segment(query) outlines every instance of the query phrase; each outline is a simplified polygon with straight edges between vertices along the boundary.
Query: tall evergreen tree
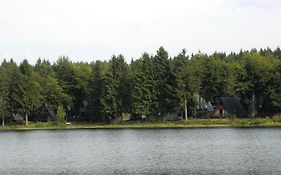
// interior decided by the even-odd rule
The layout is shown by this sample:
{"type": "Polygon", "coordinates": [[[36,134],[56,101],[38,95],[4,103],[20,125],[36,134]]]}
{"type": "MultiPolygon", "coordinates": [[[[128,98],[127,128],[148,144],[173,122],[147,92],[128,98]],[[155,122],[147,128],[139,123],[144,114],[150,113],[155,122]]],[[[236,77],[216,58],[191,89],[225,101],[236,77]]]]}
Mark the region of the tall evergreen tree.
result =
{"type": "Polygon", "coordinates": [[[153,59],[153,68],[154,72],[155,88],[156,89],[155,93],[157,101],[156,106],[157,111],[162,117],[166,113],[172,112],[174,110],[175,94],[174,90],[175,80],[173,72],[171,67],[170,64],[168,53],[163,47],[160,47],[153,59]]]}
{"type": "Polygon", "coordinates": [[[2,125],[4,128],[5,122],[5,115],[7,115],[8,111],[8,103],[9,87],[9,83],[10,83],[9,79],[8,70],[6,68],[7,63],[5,59],[0,67],[0,116],[2,119],[2,125]]]}
{"type": "Polygon", "coordinates": [[[37,109],[41,106],[41,102],[42,98],[40,92],[40,87],[39,83],[33,80],[33,75],[34,73],[31,66],[26,59],[20,64],[19,68],[22,74],[21,78],[19,79],[21,80],[19,86],[21,86],[20,90],[21,90],[21,96],[20,102],[22,113],[26,114],[25,115],[26,125],[28,125],[28,114],[33,111],[37,109]]]}
{"type": "Polygon", "coordinates": [[[134,62],[135,68],[133,73],[134,75],[133,81],[132,98],[132,110],[133,114],[135,114],[139,116],[142,115],[148,115],[152,114],[152,102],[153,90],[152,92],[153,84],[151,62],[150,56],[146,53],[144,53],[140,59],[138,61],[134,62]]]}
{"type": "Polygon", "coordinates": [[[187,117],[188,113],[191,113],[191,109],[195,107],[194,105],[195,103],[195,94],[198,94],[199,92],[200,79],[198,75],[198,70],[195,65],[194,67],[191,63],[191,61],[189,61],[189,57],[186,55],[186,51],[184,49],[174,60],[175,73],[176,77],[176,88],[177,101],[180,108],[184,113],[185,118],[187,121],[187,117]]]}
{"type": "Polygon", "coordinates": [[[22,112],[21,107],[22,99],[21,99],[23,91],[22,88],[22,75],[18,67],[14,61],[12,60],[8,61],[10,62],[5,62],[2,64],[2,68],[4,69],[6,79],[5,77],[5,81],[9,82],[6,84],[8,87],[8,97],[5,102],[7,106],[6,107],[7,110],[11,117],[12,112],[13,113],[20,113],[22,112]]]}
{"type": "Polygon", "coordinates": [[[116,82],[116,88],[117,100],[117,110],[118,116],[121,116],[123,112],[124,113],[125,113],[129,111],[130,103],[130,96],[127,94],[130,94],[129,81],[128,77],[130,73],[129,71],[129,67],[125,61],[123,56],[121,55],[117,56],[113,56],[110,62],[111,64],[111,69],[113,78],[116,82]]]}
{"type": "Polygon", "coordinates": [[[117,93],[118,81],[113,77],[111,67],[110,68],[105,74],[104,79],[103,89],[104,87],[104,92],[102,96],[103,97],[101,100],[103,114],[105,118],[105,119],[109,121],[112,118],[116,117],[118,114],[117,110],[118,106],[117,97],[117,93]]]}
{"type": "Polygon", "coordinates": [[[90,104],[89,108],[93,110],[94,114],[93,119],[97,121],[102,121],[102,100],[104,92],[103,91],[104,84],[103,80],[104,76],[102,70],[102,63],[99,61],[98,61],[94,63],[93,68],[92,75],[89,84],[89,95],[90,99],[89,100],[90,104]]]}

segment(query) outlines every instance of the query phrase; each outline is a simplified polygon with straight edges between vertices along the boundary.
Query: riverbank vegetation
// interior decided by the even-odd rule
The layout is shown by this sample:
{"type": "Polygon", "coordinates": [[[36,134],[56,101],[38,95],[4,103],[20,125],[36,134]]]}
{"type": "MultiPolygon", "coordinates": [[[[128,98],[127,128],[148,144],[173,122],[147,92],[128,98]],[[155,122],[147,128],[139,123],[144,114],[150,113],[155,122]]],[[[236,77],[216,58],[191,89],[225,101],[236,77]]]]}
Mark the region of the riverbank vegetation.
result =
{"type": "MultiPolygon", "coordinates": [[[[59,115],[61,121],[65,120],[60,115],[65,113],[70,116],[69,120],[83,121],[100,123],[104,122],[111,123],[116,119],[128,114],[132,119],[150,116],[162,118],[164,114],[172,113],[177,110],[184,111],[189,118],[195,117],[195,110],[198,106],[197,96],[201,96],[207,101],[213,101],[216,97],[227,96],[239,98],[247,112],[246,116],[271,116],[281,112],[281,52],[280,48],[273,50],[269,48],[260,50],[242,51],[228,54],[216,52],[210,55],[202,53],[187,55],[185,49],[175,57],[170,57],[164,48],[160,46],[155,55],[144,54],[138,59],[133,60],[128,64],[122,55],[114,56],[108,61],[95,61],[90,63],[80,62],[72,62],[68,57],[62,56],[54,64],[44,59],[38,59],[35,65],[30,65],[26,59],[18,65],[12,59],[2,61],[0,68],[0,114],[6,122],[13,120],[13,114],[19,114],[24,119],[33,120],[44,103],[48,108],[59,115]]],[[[241,119],[237,120],[239,126],[243,122],[250,124],[254,119],[241,119]]],[[[190,120],[186,123],[193,122],[225,121],[208,119],[206,120],[190,120]]],[[[40,123],[29,126],[43,126],[45,125],[40,123]]],[[[263,121],[267,119],[255,119],[257,121],[263,121]]]]}
{"type": "Polygon", "coordinates": [[[190,119],[186,122],[187,121],[169,121],[164,123],[162,122],[151,122],[149,123],[145,121],[132,122],[128,121],[107,123],[91,123],[73,122],[69,124],[54,122],[38,122],[34,123],[32,122],[27,126],[23,124],[9,124],[4,127],[0,127],[0,130],[43,130],[56,129],[54,130],[61,129],[139,129],[152,128],[150,129],[157,128],[210,128],[233,127],[231,128],[240,127],[281,127],[281,116],[275,116],[271,118],[267,117],[268,118],[235,118],[229,119],[231,118],[217,119],[190,119]]]}

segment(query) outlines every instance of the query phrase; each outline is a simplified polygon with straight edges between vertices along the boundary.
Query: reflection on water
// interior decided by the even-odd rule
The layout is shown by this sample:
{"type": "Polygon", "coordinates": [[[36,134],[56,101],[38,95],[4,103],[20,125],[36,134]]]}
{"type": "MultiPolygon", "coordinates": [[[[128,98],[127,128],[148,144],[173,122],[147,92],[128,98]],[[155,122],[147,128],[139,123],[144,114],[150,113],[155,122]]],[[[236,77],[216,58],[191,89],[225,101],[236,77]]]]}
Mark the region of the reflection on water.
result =
{"type": "Polygon", "coordinates": [[[226,129],[120,129],[96,130],[41,131],[32,131],[0,132],[0,174],[46,174],[50,175],[57,174],[83,175],[92,174],[281,174],[281,129],[277,128],[267,129],[231,129],[226,129]]]}

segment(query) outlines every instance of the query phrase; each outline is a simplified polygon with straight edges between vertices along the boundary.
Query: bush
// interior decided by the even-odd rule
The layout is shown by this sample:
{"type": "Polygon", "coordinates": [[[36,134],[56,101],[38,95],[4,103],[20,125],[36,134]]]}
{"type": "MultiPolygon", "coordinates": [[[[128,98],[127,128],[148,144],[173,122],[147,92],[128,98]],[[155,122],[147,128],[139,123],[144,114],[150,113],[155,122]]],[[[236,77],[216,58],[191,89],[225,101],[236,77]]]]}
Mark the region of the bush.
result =
{"type": "Polygon", "coordinates": [[[57,122],[60,123],[64,123],[65,122],[65,118],[66,114],[64,109],[62,105],[61,104],[58,106],[57,113],[57,122]]]}
{"type": "Polygon", "coordinates": [[[277,114],[273,116],[272,119],[274,122],[281,123],[281,114],[277,114]]]}
{"type": "Polygon", "coordinates": [[[251,119],[253,120],[249,122],[249,125],[258,126],[262,124],[263,122],[263,120],[258,118],[256,119],[251,119]]]}

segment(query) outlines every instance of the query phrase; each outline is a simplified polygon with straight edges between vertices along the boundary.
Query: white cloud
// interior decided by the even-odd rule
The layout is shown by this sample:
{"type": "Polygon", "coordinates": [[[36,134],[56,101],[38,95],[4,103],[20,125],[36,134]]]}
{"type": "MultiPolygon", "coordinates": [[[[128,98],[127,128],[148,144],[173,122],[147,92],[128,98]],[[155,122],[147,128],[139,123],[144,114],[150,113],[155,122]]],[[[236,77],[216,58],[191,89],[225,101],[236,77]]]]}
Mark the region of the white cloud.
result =
{"type": "Polygon", "coordinates": [[[3,59],[7,59],[12,58],[12,56],[13,54],[9,52],[5,51],[4,53],[3,51],[2,57],[3,59]]]}
{"type": "Polygon", "coordinates": [[[278,34],[281,29],[280,21],[281,17],[280,1],[276,0],[152,0],[117,0],[62,0],[58,1],[54,0],[45,1],[41,0],[12,0],[8,1],[0,0],[0,54],[4,54],[8,50],[12,51],[10,56],[20,60],[28,57],[32,60],[39,56],[55,60],[60,54],[65,54],[74,59],[108,59],[113,54],[121,53],[128,57],[139,57],[143,51],[154,52],[161,44],[168,49],[172,55],[184,48],[191,52],[203,51],[210,52],[217,50],[227,51],[236,50],[241,48],[248,49],[252,47],[275,47],[280,44],[281,38],[278,34]]]}
{"type": "Polygon", "coordinates": [[[231,5],[235,8],[247,7],[248,8],[280,8],[281,3],[280,0],[231,0],[231,5]]]}

